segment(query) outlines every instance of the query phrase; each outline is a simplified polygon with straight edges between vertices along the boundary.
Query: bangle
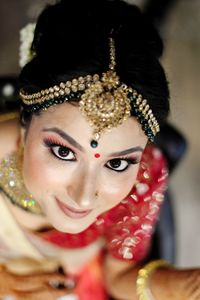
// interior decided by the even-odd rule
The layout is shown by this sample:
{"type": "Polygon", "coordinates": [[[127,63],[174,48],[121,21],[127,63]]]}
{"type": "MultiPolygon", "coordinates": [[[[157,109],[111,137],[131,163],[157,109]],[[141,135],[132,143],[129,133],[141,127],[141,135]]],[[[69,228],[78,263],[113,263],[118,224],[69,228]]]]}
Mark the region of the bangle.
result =
{"type": "Polygon", "coordinates": [[[172,265],[168,262],[164,260],[155,260],[153,261],[148,263],[142,268],[138,271],[138,275],[136,281],[136,292],[139,300],[155,300],[149,288],[148,287],[148,279],[150,274],[158,268],[163,267],[172,267],[172,265]]]}

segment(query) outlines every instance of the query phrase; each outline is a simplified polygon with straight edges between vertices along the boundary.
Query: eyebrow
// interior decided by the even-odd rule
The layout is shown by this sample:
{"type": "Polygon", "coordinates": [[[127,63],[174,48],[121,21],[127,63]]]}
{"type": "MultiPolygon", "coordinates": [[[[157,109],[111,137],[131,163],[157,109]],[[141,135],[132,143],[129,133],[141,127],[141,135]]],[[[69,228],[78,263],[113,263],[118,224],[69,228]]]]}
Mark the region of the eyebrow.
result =
{"type": "MultiPolygon", "coordinates": [[[[67,133],[60,129],[56,127],[52,127],[50,128],[43,128],[42,131],[45,132],[53,132],[57,134],[76,148],[83,152],[84,152],[84,148],[76,141],[70,136],[67,133]]],[[[144,149],[142,147],[138,146],[137,146],[125,150],[112,153],[109,156],[113,157],[126,155],[135,152],[143,152],[144,149]]]]}
{"type": "Polygon", "coordinates": [[[60,129],[56,127],[51,127],[53,128],[45,128],[41,131],[46,132],[53,132],[57,134],[76,148],[83,152],[84,152],[84,148],[70,136],[67,133],[60,129]]]}
{"type": "Polygon", "coordinates": [[[138,146],[130,148],[129,149],[117,152],[111,153],[109,156],[113,157],[126,155],[134,152],[143,152],[144,149],[142,147],[138,146]]]}

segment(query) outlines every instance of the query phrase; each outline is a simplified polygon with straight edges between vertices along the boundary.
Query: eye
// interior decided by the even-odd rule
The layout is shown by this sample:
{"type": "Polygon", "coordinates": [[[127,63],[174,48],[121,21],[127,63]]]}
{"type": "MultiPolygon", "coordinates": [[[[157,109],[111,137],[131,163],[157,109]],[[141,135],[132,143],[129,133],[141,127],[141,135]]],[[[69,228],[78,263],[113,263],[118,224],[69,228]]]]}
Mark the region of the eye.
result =
{"type": "Polygon", "coordinates": [[[69,161],[74,161],[76,160],[76,156],[74,152],[69,148],[65,146],[53,141],[49,139],[44,139],[44,146],[46,146],[55,157],[62,160],[69,161]]]}
{"type": "Polygon", "coordinates": [[[57,146],[52,146],[51,149],[52,153],[57,157],[60,159],[68,161],[72,161],[76,160],[76,158],[74,152],[68,148],[64,146],[63,146],[55,145],[57,146]]]}
{"type": "Polygon", "coordinates": [[[118,172],[122,172],[126,170],[130,165],[131,164],[136,164],[139,162],[135,159],[124,159],[116,158],[118,159],[113,159],[107,162],[106,167],[114,171],[118,172]]]}

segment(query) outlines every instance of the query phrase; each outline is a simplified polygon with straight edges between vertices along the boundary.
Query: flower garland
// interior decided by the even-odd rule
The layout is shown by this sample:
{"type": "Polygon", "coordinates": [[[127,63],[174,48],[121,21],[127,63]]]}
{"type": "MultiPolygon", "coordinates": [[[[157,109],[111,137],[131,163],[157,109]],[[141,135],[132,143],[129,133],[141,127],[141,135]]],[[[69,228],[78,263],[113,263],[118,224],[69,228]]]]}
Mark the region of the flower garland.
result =
{"type": "Polygon", "coordinates": [[[36,23],[30,23],[28,24],[20,30],[20,39],[19,58],[19,66],[22,68],[32,59],[34,55],[31,51],[31,45],[33,40],[36,23]]]}

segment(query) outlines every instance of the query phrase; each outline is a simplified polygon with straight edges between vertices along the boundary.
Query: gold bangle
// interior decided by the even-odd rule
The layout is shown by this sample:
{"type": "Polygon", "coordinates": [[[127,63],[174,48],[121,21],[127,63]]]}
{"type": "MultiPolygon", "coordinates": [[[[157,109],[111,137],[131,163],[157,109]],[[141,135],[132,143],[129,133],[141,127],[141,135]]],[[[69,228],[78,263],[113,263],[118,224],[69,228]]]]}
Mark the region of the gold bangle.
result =
{"type": "Polygon", "coordinates": [[[163,267],[172,267],[172,265],[168,262],[164,260],[155,260],[150,262],[145,265],[138,271],[138,275],[136,281],[136,292],[139,300],[155,300],[149,288],[148,287],[148,279],[150,274],[158,268],[163,267]]]}

